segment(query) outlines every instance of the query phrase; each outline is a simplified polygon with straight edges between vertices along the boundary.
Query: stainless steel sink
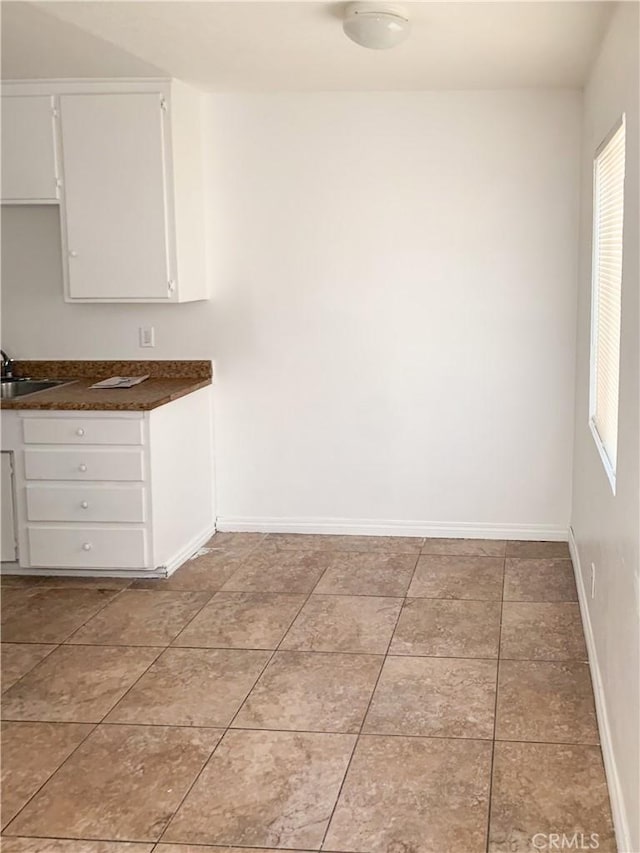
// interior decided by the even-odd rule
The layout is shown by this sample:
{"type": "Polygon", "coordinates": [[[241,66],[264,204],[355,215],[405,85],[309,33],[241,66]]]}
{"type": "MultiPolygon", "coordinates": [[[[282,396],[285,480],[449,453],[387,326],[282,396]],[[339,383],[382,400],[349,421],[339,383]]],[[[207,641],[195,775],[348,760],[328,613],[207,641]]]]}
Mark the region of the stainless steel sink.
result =
{"type": "Polygon", "coordinates": [[[67,384],[67,380],[42,380],[20,379],[13,379],[9,380],[3,380],[0,386],[0,399],[6,399],[20,397],[49,389],[60,385],[67,384]]]}

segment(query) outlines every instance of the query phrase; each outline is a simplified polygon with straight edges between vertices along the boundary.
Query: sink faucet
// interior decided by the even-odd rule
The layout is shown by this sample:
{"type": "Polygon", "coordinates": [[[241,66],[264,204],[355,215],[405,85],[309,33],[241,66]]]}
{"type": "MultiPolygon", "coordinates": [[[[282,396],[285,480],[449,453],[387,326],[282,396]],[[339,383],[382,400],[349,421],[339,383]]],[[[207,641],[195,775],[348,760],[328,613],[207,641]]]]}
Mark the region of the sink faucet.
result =
{"type": "Polygon", "coordinates": [[[0,350],[1,360],[0,364],[1,366],[1,375],[2,379],[13,379],[13,360],[6,354],[4,350],[0,350]]]}

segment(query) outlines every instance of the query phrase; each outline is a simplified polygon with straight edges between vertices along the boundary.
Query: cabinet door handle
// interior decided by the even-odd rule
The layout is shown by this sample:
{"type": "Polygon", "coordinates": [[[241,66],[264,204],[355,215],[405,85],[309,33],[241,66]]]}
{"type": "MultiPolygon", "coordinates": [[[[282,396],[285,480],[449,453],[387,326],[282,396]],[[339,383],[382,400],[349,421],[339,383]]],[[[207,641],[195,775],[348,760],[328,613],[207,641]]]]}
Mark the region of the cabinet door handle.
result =
{"type": "Polygon", "coordinates": [[[86,542],[82,545],[82,549],[85,551],[89,551],[92,549],[92,545],[90,542],[86,542]]]}
{"type": "Polygon", "coordinates": [[[90,506],[89,505],[88,501],[84,500],[80,503],[81,508],[86,509],[90,506]]]}
{"type": "Polygon", "coordinates": [[[87,470],[87,465],[83,463],[82,463],[78,466],[78,470],[81,472],[86,472],[87,470]]]}
{"type": "Polygon", "coordinates": [[[77,435],[81,437],[85,435],[85,430],[82,428],[78,428],[76,431],[76,435],[77,435]]]}
{"type": "Polygon", "coordinates": [[[69,251],[69,256],[73,258],[77,257],[79,252],[72,250],[69,251]]]}

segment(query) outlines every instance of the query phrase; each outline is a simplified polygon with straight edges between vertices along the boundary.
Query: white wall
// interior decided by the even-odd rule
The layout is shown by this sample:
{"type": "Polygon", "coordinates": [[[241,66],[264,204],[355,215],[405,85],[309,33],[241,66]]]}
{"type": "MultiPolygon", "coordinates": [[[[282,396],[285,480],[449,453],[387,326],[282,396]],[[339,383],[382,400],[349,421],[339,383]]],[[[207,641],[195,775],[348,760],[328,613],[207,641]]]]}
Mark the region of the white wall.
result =
{"type": "Polygon", "coordinates": [[[15,355],[34,358],[212,358],[216,361],[218,506],[224,526],[361,529],[369,519],[380,531],[448,531],[562,537],[568,528],[571,492],[581,95],[570,91],[399,93],[214,96],[209,97],[207,144],[211,247],[217,291],[212,303],[171,306],[63,305],[55,220],[47,210],[11,210],[4,223],[5,344],[15,355]],[[154,351],[137,348],[137,326],[155,324],[158,345],[154,351]]]}
{"type": "Polygon", "coordinates": [[[640,852],[639,786],[640,758],[639,647],[640,497],[639,350],[638,251],[639,218],[638,131],[639,76],[638,55],[639,20],[638,4],[627,2],[618,7],[585,91],[584,102],[576,408],[572,522],[584,587],[591,591],[591,562],[596,566],[596,598],[582,592],[594,645],[595,685],[603,705],[600,722],[605,722],[603,749],[609,764],[609,781],[620,850],[640,852]],[[618,460],[616,496],[612,492],[588,425],[592,226],[592,167],[594,152],[624,111],[626,115],[626,160],[618,460]]]}

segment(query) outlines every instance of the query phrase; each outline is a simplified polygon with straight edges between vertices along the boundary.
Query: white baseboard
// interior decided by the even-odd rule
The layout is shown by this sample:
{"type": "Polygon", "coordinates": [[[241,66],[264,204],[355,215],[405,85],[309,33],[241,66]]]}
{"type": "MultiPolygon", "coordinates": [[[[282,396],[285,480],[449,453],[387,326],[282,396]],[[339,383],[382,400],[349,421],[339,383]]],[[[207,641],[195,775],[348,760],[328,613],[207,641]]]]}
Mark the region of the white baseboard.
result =
{"type": "Polygon", "coordinates": [[[208,527],[197,536],[176,554],[173,558],[160,568],[163,572],[163,576],[167,577],[174,573],[178,568],[198,551],[216,532],[216,524],[214,523],[208,527]]]}
{"type": "Polygon", "coordinates": [[[217,519],[217,530],[227,532],[260,532],[353,535],[501,539],[568,541],[568,528],[558,525],[503,524],[467,523],[356,519],[322,518],[223,517],[217,519]]]}
{"type": "Polygon", "coordinates": [[[569,528],[569,547],[573,563],[581,615],[587,648],[590,669],[594,693],[599,734],[610,799],[618,853],[638,853],[632,849],[631,836],[611,736],[606,700],[598,660],[597,650],[588,607],[588,601],[581,568],[579,552],[572,528],[569,528]]]}

